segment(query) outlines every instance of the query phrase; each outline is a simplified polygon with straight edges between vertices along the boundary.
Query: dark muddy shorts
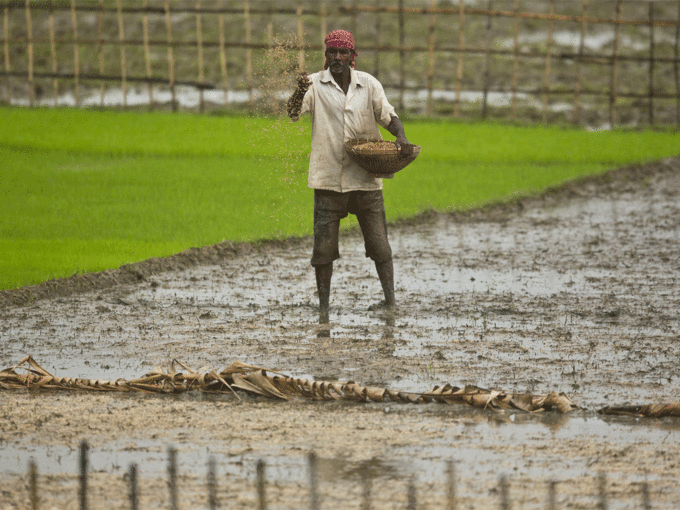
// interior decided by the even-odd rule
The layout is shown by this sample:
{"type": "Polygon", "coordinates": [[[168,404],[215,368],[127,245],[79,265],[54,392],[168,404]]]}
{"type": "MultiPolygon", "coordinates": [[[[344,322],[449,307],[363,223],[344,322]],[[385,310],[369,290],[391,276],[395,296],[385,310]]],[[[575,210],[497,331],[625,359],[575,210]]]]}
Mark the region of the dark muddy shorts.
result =
{"type": "Polygon", "coordinates": [[[356,216],[362,231],[365,243],[366,255],[376,262],[385,262],[392,259],[392,254],[387,235],[387,227],[384,202],[382,190],[370,191],[354,191],[343,193],[325,190],[315,190],[314,199],[314,247],[311,264],[315,266],[328,264],[339,258],[338,238],[340,220],[352,213],[356,216]]]}

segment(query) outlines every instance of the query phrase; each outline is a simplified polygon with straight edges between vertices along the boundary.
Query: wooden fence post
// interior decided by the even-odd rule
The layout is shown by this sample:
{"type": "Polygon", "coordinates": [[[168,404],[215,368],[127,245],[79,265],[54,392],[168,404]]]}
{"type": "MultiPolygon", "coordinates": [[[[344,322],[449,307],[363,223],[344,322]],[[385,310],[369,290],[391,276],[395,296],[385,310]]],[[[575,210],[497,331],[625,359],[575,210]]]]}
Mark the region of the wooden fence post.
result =
{"type": "Polygon", "coordinates": [[[381,36],[381,27],[380,8],[381,0],[375,0],[375,8],[376,8],[374,24],[375,41],[375,45],[376,49],[374,52],[373,76],[377,78],[379,77],[380,46],[381,36]]]}
{"type": "Polygon", "coordinates": [[[371,479],[368,477],[362,477],[362,501],[361,510],[371,510],[371,479]]]}
{"type": "Polygon", "coordinates": [[[8,72],[5,83],[6,87],[6,100],[8,104],[11,102],[11,76],[8,75],[11,70],[10,60],[9,43],[10,34],[9,23],[9,6],[5,4],[3,12],[3,22],[4,44],[4,69],[7,74],[8,72]]]}
{"type": "Polygon", "coordinates": [[[544,75],[543,98],[543,106],[542,119],[545,124],[548,120],[548,100],[550,83],[551,63],[551,58],[553,38],[553,29],[554,21],[552,17],[555,13],[554,9],[555,5],[555,0],[550,0],[550,4],[549,13],[551,17],[549,21],[548,28],[546,54],[546,59],[544,75]]]}
{"type": "Polygon", "coordinates": [[[327,4],[326,0],[323,0],[321,4],[320,28],[321,35],[320,40],[323,48],[323,42],[328,32],[327,25],[327,4]]]}
{"type": "Polygon", "coordinates": [[[605,473],[601,472],[598,477],[598,497],[599,495],[598,508],[600,510],[608,510],[607,491],[607,481],[605,473]]]}
{"type": "Polygon", "coordinates": [[[613,128],[616,122],[615,113],[615,105],[617,98],[617,74],[620,32],[620,25],[622,0],[617,0],[616,7],[616,18],[614,39],[613,43],[612,64],[611,69],[610,88],[609,115],[610,127],[613,128]]]}
{"type": "Polygon", "coordinates": [[[145,65],[145,71],[147,79],[147,85],[149,100],[149,108],[152,112],[154,108],[153,86],[151,81],[152,75],[149,41],[148,6],[148,0],[144,0],[143,5],[144,12],[142,17],[143,31],[143,42],[145,65]]]}
{"type": "Polygon", "coordinates": [[[500,484],[500,490],[501,504],[500,506],[501,510],[510,510],[509,491],[509,486],[506,475],[502,475],[500,479],[499,486],[500,484]]]}
{"type": "Polygon", "coordinates": [[[74,95],[76,107],[80,107],[80,83],[79,85],[80,77],[79,48],[78,41],[78,28],[76,8],[76,0],[71,0],[71,17],[73,32],[74,73],[74,95]]]}
{"type": "Polygon", "coordinates": [[[37,479],[38,479],[38,475],[36,463],[33,459],[29,463],[29,496],[30,500],[31,510],[38,510],[39,506],[38,484],[37,479]]]}
{"type": "Polygon", "coordinates": [[[268,4],[268,9],[269,11],[267,17],[267,49],[270,53],[274,46],[274,20],[272,10],[273,9],[272,4],[268,4]]]}
{"type": "Polygon", "coordinates": [[[266,490],[265,469],[265,465],[264,461],[260,459],[256,465],[256,472],[257,480],[256,482],[258,498],[258,510],[266,510],[267,507],[266,502],[266,490]]]}
{"type": "Polygon", "coordinates": [[[680,125],[680,68],[679,64],[680,56],[680,0],[678,2],[678,12],[676,30],[675,34],[674,57],[674,68],[676,91],[676,124],[680,125]]]}
{"type": "Polygon", "coordinates": [[[404,0],[399,0],[399,11],[398,15],[399,27],[399,43],[400,47],[399,54],[399,111],[404,112],[404,98],[405,78],[404,74],[405,60],[405,50],[404,52],[405,37],[404,0]]]}
{"type": "MultiPolygon", "coordinates": [[[[104,71],[103,41],[103,28],[104,16],[103,9],[104,7],[103,0],[99,0],[98,24],[97,27],[98,34],[97,39],[97,48],[99,64],[99,72],[103,77],[104,71]]],[[[100,80],[100,106],[103,107],[104,105],[105,85],[104,80],[100,80]]]]}
{"type": "Polygon", "coordinates": [[[460,100],[462,85],[464,59],[465,41],[464,31],[465,13],[465,0],[459,0],[459,34],[458,55],[456,75],[456,88],[454,108],[454,118],[458,118],[460,111],[460,100]]]}
{"type": "Polygon", "coordinates": [[[641,489],[642,495],[642,509],[645,510],[651,510],[651,504],[649,494],[649,486],[647,482],[643,482],[641,489]]]}
{"type": "Polygon", "coordinates": [[[317,485],[317,458],[315,452],[308,453],[308,463],[310,486],[310,510],[319,510],[319,505],[317,485]]]}
{"type": "Polygon", "coordinates": [[[173,446],[168,449],[168,482],[170,506],[171,510],[178,510],[178,502],[177,479],[177,451],[173,446]]]}
{"type": "Polygon", "coordinates": [[[253,55],[251,44],[252,44],[252,30],[250,12],[250,4],[249,0],[244,0],[244,14],[246,29],[246,81],[248,90],[249,104],[249,108],[253,109],[253,67],[252,63],[253,55]]]}
{"type": "Polygon", "coordinates": [[[120,50],[121,68],[121,84],[123,96],[123,107],[127,109],[127,74],[125,41],[124,24],[122,12],[121,0],[116,0],[118,26],[120,50]]]}
{"type": "MultiPolygon", "coordinates": [[[[433,104],[433,84],[435,64],[434,49],[435,51],[435,23],[436,19],[434,14],[431,12],[430,17],[428,59],[428,88],[427,111],[428,115],[432,116],[434,111],[433,104]]],[[[436,0],[430,0],[430,6],[432,10],[436,7],[436,0]]]]}
{"type": "Polygon", "coordinates": [[[455,465],[453,461],[447,461],[447,496],[448,502],[447,510],[456,510],[457,506],[456,485],[456,476],[455,465]]]}
{"type": "Polygon", "coordinates": [[[32,19],[31,13],[30,0],[26,0],[25,7],[25,13],[26,17],[28,45],[27,49],[28,63],[28,77],[29,99],[29,103],[30,107],[34,107],[35,99],[34,72],[33,36],[32,19]]]}
{"type": "MultiPolygon", "coordinates": [[[[197,0],[196,5],[196,22],[198,62],[198,80],[201,84],[204,80],[204,71],[203,42],[202,23],[201,4],[201,0],[197,0]]],[[[199,90],[199,112],[204,113],[204,91],[202,87],[199,90]]]]}
{"type": "Polygon", "coordinates": [[[138,477],[137,475],[138,471],[137,464],[133,463],[129,465],[129,480],[128,495],[130,503],[130,510],[138,510],[138,477]]]}
{"type": "Polygon", "coordinates": [[[417,506],[417,495],[416,484],[414,476],[411,476],[408,483],[407,492],[407,510],[416,510],[417,506]]]}
{"type": "Polygon", "coordinates": [[[548,485],[548,510],[557,510],[556,501],[556,481],[550,481],[548,485]]]}
{"type": "Polygon", "coordinates": [[[515,15],[514,22],[513,53],[514,53],[513,62],[513,71],[511,85],[511,119],[516,120],[516,109],[517,97],[516,99],[518,81],[519,63],[519,17],[518,15],[520,7],[520,0],[515,0],[513,10],[515,15]]]}
{"type": "Polygon", "coordinates": [[[173,112],[177,110],[175,79],[174,59],[174,55],[172,39],[172,22],[169,1],[166,0],[164,4],[168,45],[168,50],[167,55],[168,61],[169,83],[171,95],[172,108],[173,112]]]}
{"type": "Polygon", "coordinates": [[[273,54],[272,51],[274,47],[274,25],[272,9],[272,4],[269,4],[269,12],[267,16],[267,50],[269,54],[273,54]]]}
{"type": "Polygon", "coordinates": [[[485,43],[485,60],[483,76],[483,90],[482,113],[482,119],[486,119],[488,107],[488,98],[490,75],[490,59],[492,19],[491,12],[493,8],[493,0],[488,0],[487,5],[487,12],[488,10],[487,19],[485,43]]]}
{"type": "Polygon", "coordinates": [[[580,107],[579,102],[582,83],[582,67],[584,55],[586,31],[587,29],[587,12],[589,0],[583,0],[581,28],[577,64],[577,72],[574,95],[573,118],[573,122],[576,126],[580,121],[580,107]]]}
{"type": "Polygon", "coordinates": [[[655,2],[650,0],[648,7],[649,19],[649,87],[648,117],[650,125],[654,126],[654,79],[655,57],[654,26],[654,12],[655,2]]]}
{"type": "Polygon", "coordinates": [[[216,463],[214,458],[210,456],[208,463],[207,481],[208,495],[208,503],[210,510],[216,510],[218,507],[217,488],[217,484],[216,463]]]}
{"type": "Polygon", "coordinates": [[[87,505],[88,477],[88,471],[89,467],[88,462],[88,453],[89,447],[87,442],[83,440],[80,447],[79,470],[79,479],[80,483],[79,494],[79,506],[80,510],[87,510],[88,504],[87,505]]]}
{"type": "MultiPolygon", "coordinates": [[[[229,91],[228,75],[228,71],[226,55],[226,42],[225,31],[224,14],[220,13],[218,17],[219,33],[219,46],[220,62],[223,82],[224,90],[224,102],[226,108],[229,104],[229,99],[228,95],[229,91]]],[[[219,7],[223,8],[223,1],[220,0],[219,7]]]]}
{"type": "Polygon", "coordinates": [[[303,9],[302,5],[298,5],[296,10],[297,28],[297,35],[296,42],[299,49],[298,56],[298,67],[301,71],[305,69],[305,62],[304,39],[304,26],[303,9]]]}

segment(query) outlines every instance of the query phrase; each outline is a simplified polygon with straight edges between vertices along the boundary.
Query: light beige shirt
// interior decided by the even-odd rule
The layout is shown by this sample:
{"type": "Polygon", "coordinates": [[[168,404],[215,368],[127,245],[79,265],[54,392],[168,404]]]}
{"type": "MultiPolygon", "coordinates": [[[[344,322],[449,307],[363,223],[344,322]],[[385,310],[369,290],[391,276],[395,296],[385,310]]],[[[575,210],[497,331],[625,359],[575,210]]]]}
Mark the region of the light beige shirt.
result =
{"type": "Polygon", "coordinates": [[[372,176],[349,159],[345,151],[344,144],[346,140],[363,138],[373,140],[383,140],[377,124],[387,128],[393,117],[397,117],[394,109],[387,100],[382,86],[378,80],[369,74],[351,69],[351,82],[346,95],[333,78],[329,69],[310,75],[311,86],[304,96],[301,113],[311,112],[312,118],[311,150],[308,183],[311,188],[345,192],[359,190],[382,190],[382,180],[372,176]]]}

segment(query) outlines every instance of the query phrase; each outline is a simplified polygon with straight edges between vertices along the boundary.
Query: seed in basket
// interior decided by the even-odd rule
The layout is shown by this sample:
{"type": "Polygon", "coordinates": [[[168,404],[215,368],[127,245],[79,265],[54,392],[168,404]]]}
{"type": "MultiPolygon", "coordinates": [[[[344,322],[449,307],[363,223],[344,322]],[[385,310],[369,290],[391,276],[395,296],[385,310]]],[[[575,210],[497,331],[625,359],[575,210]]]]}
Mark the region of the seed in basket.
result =
{"type": "Polygon", "coordinates": [[[396,148],[394,142],[386,141],[368,141],[370,142],[359,143],[353,147],[360,151],[364,149],[367,150],[393,150],[396,148]]]}

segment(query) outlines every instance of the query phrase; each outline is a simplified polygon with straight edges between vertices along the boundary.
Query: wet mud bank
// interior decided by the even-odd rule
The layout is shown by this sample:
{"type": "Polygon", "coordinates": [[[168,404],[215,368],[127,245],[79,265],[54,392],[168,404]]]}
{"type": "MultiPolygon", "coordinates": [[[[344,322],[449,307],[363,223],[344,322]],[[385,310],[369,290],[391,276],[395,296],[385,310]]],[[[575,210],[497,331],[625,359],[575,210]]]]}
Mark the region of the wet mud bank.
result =
{"type": "Polygon", "coordinates": [[[421,405],[328,403],[302,401],[274,402],[260,397],[190,394],[181,397],[13,391],[0,391],[0,508],[27,508],[26,474],[28,458],[37,459],[46,508],[72,508],[77,498],[77,445],[86,438],[92,446],[91,508],[126,508],[124,474],[130,461],[140,463],[141,508],[168,505],[164,476],[167,445],[178,446],[184,504],[206,509],[205,463],[215,457],[220,475],[220,495],[230,508],[251,508],[255,501],[254,475],[256,459],[267,460],[271,505],[280,508],[307,508],[305,458],[310,449],[319,454],[323,508],[359,508],[362,480],[373,480],[373,508],[392,508],[406,502],[406,480],[415,475],[421,504],[443,509],[446,495],[446,462],[456,461],[461,508],[482,508],[498,505],[497,480],[507,474],[514,507],[544,508],[548,480],[558,480],[558,508],[594,507],[599,473],[607,472],[610,509],[638,505],[640,482],[649,481],[653,508],[673,508],[680,495],[680,423],[676,417],[657,420],[597,416],[595,410],[608,406],[679,401],[680,390],[680,159],[674,158],[574,183],[536,197],[474,211],[427,215],[390,226],[399,308],[393,315],[366,311],[381,295],[380,286],[357,231],[344,232],[334,275],[329,322],[322,322],[317,311],[309,238],[254,246],[215,246],[103,273],[2,293],[0,308],[0,363],[5,369],[29,354],[54,375],[102,379],[135,378],[175,358],[196,369],[209,366],[219,370],[237,360],[316,380],[349,381],[407,391],[427,391],[437,384],[472,385],[521,393],[565,392],[584,409],[564,415],[489,411],[434,404],[421,405]]]}

